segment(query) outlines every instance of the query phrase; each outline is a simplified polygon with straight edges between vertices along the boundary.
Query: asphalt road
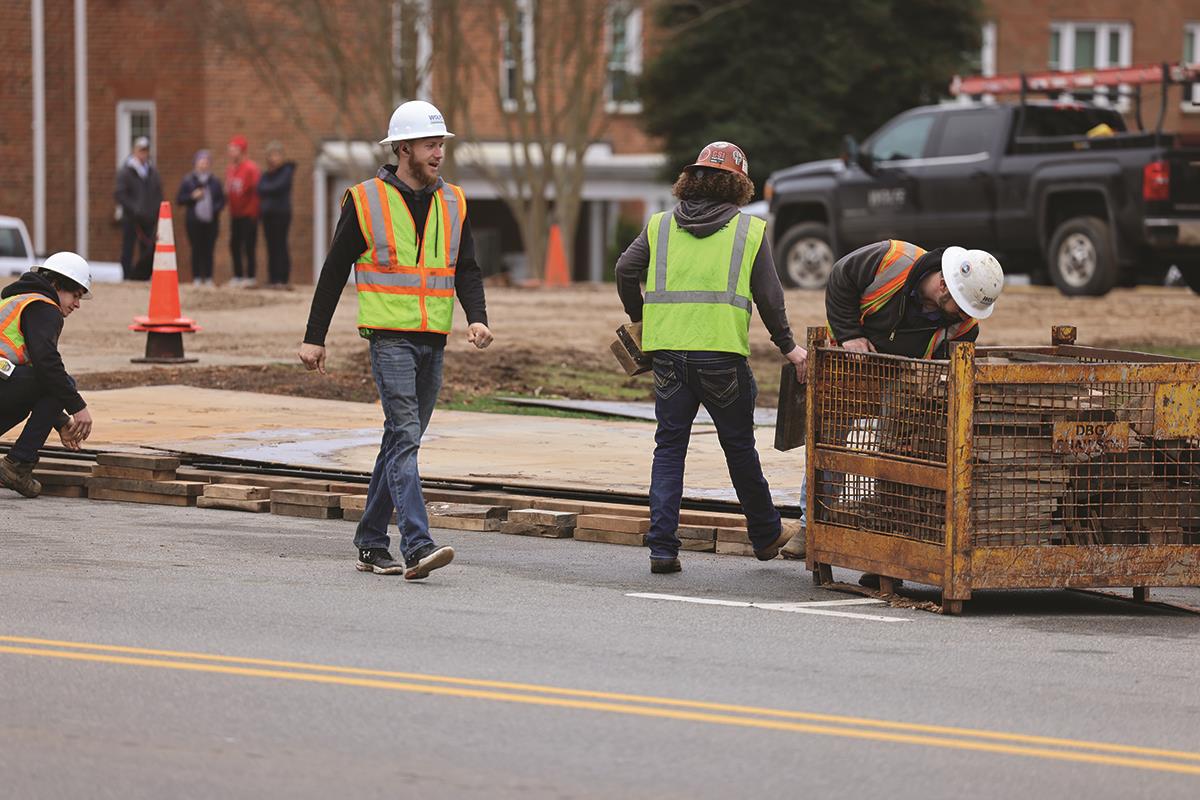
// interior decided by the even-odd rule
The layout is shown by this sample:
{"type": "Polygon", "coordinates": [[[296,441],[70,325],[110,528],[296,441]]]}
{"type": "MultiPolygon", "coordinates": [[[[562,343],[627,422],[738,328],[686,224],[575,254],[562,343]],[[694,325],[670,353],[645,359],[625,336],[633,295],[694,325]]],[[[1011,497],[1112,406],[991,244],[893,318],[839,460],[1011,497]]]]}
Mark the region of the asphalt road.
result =
{"type": "MultiPolygon", "coordinates": [[[[1060,591],[979,595],[962,618],[866,603],[815,587],[795,563],[686,553],[682,575],[651,576],[644,549],[451,531],[437,536],[460,551],[455,563],[421,584],[353,571],[352,523],[59,499],[24,501],[4,492],[0,502],[0,797],[26,798],[398,797],[633,797],[1194,798],[1200,795],[1200,616],[1060,591]],[[733,605],[631,596],[640,593],[728,601],[733,605]]],[[[1157,593],[1200,606],[1200,589],[1157,593]]]]}

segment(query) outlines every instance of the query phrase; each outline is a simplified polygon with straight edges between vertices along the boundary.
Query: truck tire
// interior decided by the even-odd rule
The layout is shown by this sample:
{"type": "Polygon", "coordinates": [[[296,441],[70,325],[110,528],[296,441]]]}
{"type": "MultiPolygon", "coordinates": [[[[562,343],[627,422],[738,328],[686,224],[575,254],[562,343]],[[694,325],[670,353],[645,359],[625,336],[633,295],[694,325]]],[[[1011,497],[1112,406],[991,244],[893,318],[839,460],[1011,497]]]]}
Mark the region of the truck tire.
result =
{"type": "Polygon", "coordinates": [[[776,250],[776,267],[782,282],[786,287],[819,290],[825,287],[835,261],[834,253],[826,224],[815,222],[805,222],[789,228],[779,240],[776,250]]]}
{"type": "Polygon", "coordinates": [[[1069,219],[1060,224],[1052,236],[1047,255],[1047,267],[1052,280],[1062,293],[1069,295],[1104,295],[1116,285],[1120,272],[1111,245],[1108,223],[1098,217],[1082,216],[1069,219]]]}

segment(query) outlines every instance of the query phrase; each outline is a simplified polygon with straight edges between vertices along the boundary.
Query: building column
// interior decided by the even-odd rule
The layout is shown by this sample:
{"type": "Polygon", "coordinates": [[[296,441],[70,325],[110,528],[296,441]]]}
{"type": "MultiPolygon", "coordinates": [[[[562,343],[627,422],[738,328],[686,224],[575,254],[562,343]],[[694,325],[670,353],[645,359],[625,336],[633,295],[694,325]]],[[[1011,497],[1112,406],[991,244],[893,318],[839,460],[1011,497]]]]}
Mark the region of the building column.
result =
{"type": "Polygon", "coordinates": [[[44,253],[46,248],[46,176],[45,77],[44,8],[43,0],[32,0],[31,15],[32,54],[33,130],[33,207],[32,218],[35,255],[44,253]]]}
{"type": "Polygon", "coordinates": [[[589,280],[598,283],[603,281],[605,266],[604,262],[607,248],[607,240],[604,234],[604,214],[606,203],[596,200],[588,201],[589,216],[589,280]]]}
{"type": "Polygon", "coordinates": [[[89,198],[88,183],[89,179],[88,136],[88,90],[87,69],[88,65],[86,0],[74,0],[75,40],[75,115],[76,131],[75,154],[76,234],[75,251],[84,258],[88,258],[89,242],[89,198]]]}
{"type": "Polygon", "coordinates": [[[312,254],[313,258],[312,277],[314,285],[317,283],[328,246],[327,174],[320,155],[314,160],[313,171],[313,219],[312,254]]]}

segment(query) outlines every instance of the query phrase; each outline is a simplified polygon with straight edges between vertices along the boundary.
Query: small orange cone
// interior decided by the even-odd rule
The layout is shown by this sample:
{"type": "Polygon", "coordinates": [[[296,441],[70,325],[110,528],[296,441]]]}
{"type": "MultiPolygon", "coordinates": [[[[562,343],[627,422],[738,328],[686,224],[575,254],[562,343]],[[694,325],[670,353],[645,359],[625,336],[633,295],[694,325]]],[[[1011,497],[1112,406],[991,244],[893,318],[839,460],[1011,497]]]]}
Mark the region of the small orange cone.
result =
{"type": "Polygon", "coordinates": [[[544,285],[552,287],[556,286],[560,287],[569,286],[571,282],[568,271],[560,227],[558,224],[553,224],[550,229],[548,247],[546,256],[544,285]]]}
{"type": "Polygon", "coordinates": [[[181,316],[178,275],[176,261],[171,208],[169,202],[161,202],[152,274],[148,317],[136,317],[129,330],[148,332],[145,357],[130,359],[135,363],[190,363],[198,359],[184,357],[182,334],[201,330],[193,320],[181,316]]]}

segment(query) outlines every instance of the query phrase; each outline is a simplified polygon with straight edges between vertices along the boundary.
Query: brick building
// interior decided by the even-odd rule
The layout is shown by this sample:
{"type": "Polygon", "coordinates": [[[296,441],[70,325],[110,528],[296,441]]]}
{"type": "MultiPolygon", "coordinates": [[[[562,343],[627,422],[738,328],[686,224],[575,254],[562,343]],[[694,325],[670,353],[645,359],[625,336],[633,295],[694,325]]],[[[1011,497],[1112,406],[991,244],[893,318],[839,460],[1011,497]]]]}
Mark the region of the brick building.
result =
{"type": "MultiPolygon", "coordinates": [[[[981,67],[984,75],[1145,65],[1163,62],[1200,62],[1200,0],[1156,0],[1142,3],[1135,0],[985,0],[981,67]]],[[[1200,86],[1193,92],[1177,87],[1169,92],[1163,129],[1170,131],[1200,131],[1200,86]]],[[[1145,86],[1143,92],[1143,121],[1152,128],[1158,117],[1161,94],[1156,86],[1145,86]]],[[[1123,105],[1133,126],[1132,104],[1123,105]]]]}
{"type": "MultiPolygon", "coordinates": [[[[133,138],[148,135],[166,198],[172,201],[197,149],[211,149],[216,174],[224,175],[227,142],[236,133],[250,139],[250,157],[262,166],[266,142],[279,139],[296,165],[291,242],[294,282],[309,282],[320,266],[343,189],[373,174],[386,155],[374,142],[383,137],[395,98],[370,95],[372,108],[359,108],[334,96],[338,75],[302,71],[317,41],[276,41],[280,51],[256,59],[237,38],[239,25],[261,24],[260,34],[278,33],[301,3],[152,0],[6,0],[0,46],[7,57],[0,64],[0,158],[6,166],[0,188],[0,214],[24,218],[39,254],[73,248],[98,261],[118,260],[121,232],[112,195],[116,171],[128,156],[133,138]],[[295,66],[271,72],[287,56],[295,66]]],[[[465,187],[484,269],[493,271],[520,258],[522,237],[497,188],[519,168],[508,145],[514,74],[546,76],[554,71],[538,68],[528,0],[517,0],[518,47],[505,46],[502,1],[459,3],[448,0],[375,0],[375,5],[337,0],[327,4],[341,27],[342,52],[392,64],[394,73],[408,67],[409,94],[442,105],[452,131],[458,131],[450,177],[465,187]],[[440,28],[465,38],[457,46],[474,54],[477,62],[468,91],[448,109],[443,98],[459,77],[440,56],[439,11],[454,6],[459,16],[440,28]]],[[[593,68],[594,87],[603,87],[602,105],[584,161],[583,203],[578,211],[574,266],[576,278],[599,278],[608,258],[607,248],[622,210],[636,219],[669,203],[669,186],[661,181],[662,156],[637,126],[638,101],[632,90],[651,37],[643,0],[596,0],[603,50],[593,68]]],[[[228,215],[223,214],[215,270],[218,283],[230,276],[228,215]]],[[[259,276],[265,275],[265,244],[259,236],[259,276]]],[[[190,279],[190,259],[183,247],[181,278],[190,279]]],[[[176,238],[183,242],[182,210],[176,209],[176,238]]]]}

